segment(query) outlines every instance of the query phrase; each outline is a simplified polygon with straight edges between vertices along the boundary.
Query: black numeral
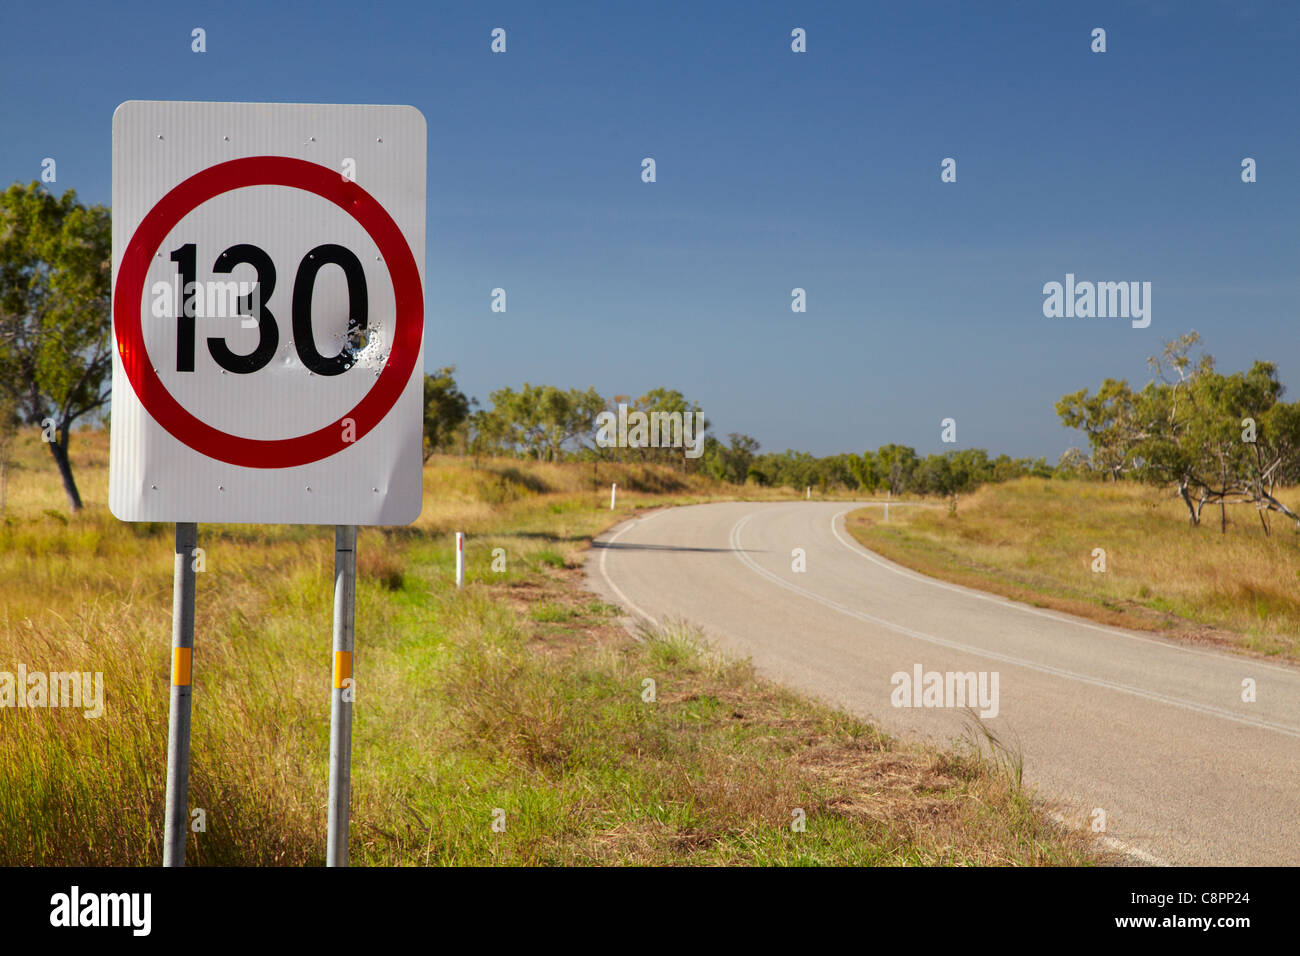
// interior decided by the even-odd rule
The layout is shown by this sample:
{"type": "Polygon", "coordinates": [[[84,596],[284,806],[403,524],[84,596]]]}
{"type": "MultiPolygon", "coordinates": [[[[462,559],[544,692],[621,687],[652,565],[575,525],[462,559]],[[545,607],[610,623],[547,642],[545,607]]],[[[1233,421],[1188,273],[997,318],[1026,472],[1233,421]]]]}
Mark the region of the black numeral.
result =
{"type": "Polygon", "coordinates": [[[196,244],[190,242],[171,253],[170,260],[178,264],[181,280],[182,306],[178,309],[177,322],[177,358],[176,363],[178,372],[193,372],[195,365],[195,313],[194,298],[197,294],[196,244]]]}
{"type": "MultiPolygon", "coordinates": [[[[296,351],[304,365],[313,373],[332,377],[352,368],[358,341],[364,342],[364,332],[368,327],[368,291],[362,266],[354,252],[335,244],[323,244],[310,251],[300,263],[295,278],[292,299],[292,326],[296,351]],[[315,344],[312,323],[312,301],[317,275],[325,265],[338,265],[344,272],[348,287],[349,308],[348,339],[337,355],[322,356],[315,344]]],[[[228,276],[239,264],[251,264],[257,272],[257,294],[237,296],[238,314],[251,316],[258,321],[259,341],[253,352],[241,355],[232,351],[221,336],[207,337],[208,352],[222,369],[238,374],[248,374],[264,368],[274,357],[281,337],[277,322],[267,304],[276,286],[276,271],[270,256],[257,246],[243,243],[231,246],[218,257],[212,272],[228,276]]],[[[177,264],[182,282],[182,302],[177,319],[176,371],[194,372],[195,368],[197,297],[203,294],[197,283],[197,247],[190,242],[171,253],[170,259],[177,264]]],[[[213,299],[228,302],[232,297],[214,294],[213,299]]]]}
{"type": "Polygon", "coordinates": [[[295,279],[292,303],[292,321],[295,346],[305,366],[318,375],[337,375],[351,368],[354,363],[351,349],[345,344],[338,354],[327,358],[320,355],[314,342],[311,311],[313,294],[317,274],[324,265],[335,264],[342,268],[346,276],[349,295],[349,337],[368,326],[368,299],[367,288],[361,263],[350,250],[336,244],[324,244],[313,249],[301,262],[295,279]]]}
{"type": "Polygon", "coordinates": [[[276,283],[276,272],[269,255],[259,248],[250,244],[237,244],[224,251],[212,268],[215,273],[228,274],[239,264],[252,264],[257,272],[257,295],[239,296],[239,315],[252,315],[258,322],[260,340],[253,352],[243,356],[232,352],[222,337],[210,337],[206,340],[213,359],[223,368],[238,375],[257,371],[267,365],[273,358],[279,342],[279,331],[275,319],[267,305],[276,283]]]}

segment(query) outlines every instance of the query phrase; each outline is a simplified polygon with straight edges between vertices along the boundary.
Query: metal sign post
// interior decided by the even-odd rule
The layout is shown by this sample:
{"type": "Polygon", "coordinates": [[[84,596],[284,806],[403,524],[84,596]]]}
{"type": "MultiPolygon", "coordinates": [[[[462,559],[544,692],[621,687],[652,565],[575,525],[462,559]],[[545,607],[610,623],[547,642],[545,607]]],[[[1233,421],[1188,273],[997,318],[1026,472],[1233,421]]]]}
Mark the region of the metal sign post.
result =
{"type": "Polygon", "coordinates": [[[349,861],[348,838],[350,807],[350,775],[353,705],[355,698],[352,664],[354,645],[356,559],[355,553],[357,532],[355,524],[336,526],[335,579],[333,623],[333,687],[331,695],[331,722],[329,768],[328,829],[327,866],[347,866],[349,861]]]}
{"type": "Polygon", "coordinates": [[[194,627],[195,591],[196,584],[194,559],[197,537],[197,523],[177,523],[175,538],[171,681],[165,808],[163,863],[165,867],[184,866],[189,817],[188,811],[191,711],[191,663],[194,627]]]}

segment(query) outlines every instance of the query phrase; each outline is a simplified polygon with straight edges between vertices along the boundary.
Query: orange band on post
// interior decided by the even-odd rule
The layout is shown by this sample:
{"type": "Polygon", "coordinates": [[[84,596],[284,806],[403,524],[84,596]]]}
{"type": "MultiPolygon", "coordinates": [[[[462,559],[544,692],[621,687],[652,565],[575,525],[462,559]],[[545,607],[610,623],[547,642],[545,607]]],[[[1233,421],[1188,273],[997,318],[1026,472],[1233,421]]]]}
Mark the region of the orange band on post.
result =
{"type": "Polygon", "coordinates": [[[191,657],[192,649],[180,647],[173,649],[172,686],[189,686],[191,682],[191,657]]]}
{"type": "Polygon", "coordinates": [[[343,682],[352,676],[352,653],[345,651],[337,651],[334,656],[333,687],[338,688],[343,688],[343,682]]]}

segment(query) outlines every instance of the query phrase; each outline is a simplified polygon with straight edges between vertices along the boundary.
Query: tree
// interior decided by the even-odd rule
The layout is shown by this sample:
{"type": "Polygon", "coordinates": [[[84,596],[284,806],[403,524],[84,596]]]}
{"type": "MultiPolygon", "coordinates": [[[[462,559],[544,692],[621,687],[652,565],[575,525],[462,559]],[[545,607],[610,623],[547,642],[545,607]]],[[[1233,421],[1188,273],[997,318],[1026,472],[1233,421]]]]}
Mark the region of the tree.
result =
{"type": "Polygon", "coordinates": [[[805,487],[818,482],[817,466],[818,460],[808,452],[796,452],[788,449],[782,453],[768,453],[757,457],[749,470],[757,484],[768,486],[781,486],[790,487],[802,492],[805,487]]]}
{"type": "Polygon", "coordinates": [[[1226,531],[1226,505],[1237,503],[1254,504],[1267,534],[1269,528],[1263,512],[1276,510],[1300,522],[1300,518],[1272,495],[1276,483],[1294,480],[1300,448],[1300,405],[1280,402],[1284,389],[1276,377],[1276,364],[1257,360],[1247,372],[1224,375],[1215,371],[1208,357],[1183,384],[1187,385],[1181,404],[1178,454],[1174,457],[1185,473],[1185,484],[1197,492],[1196,519],[1207,502],[1219,505],[1221,533],[1226,531]]]}
{"type": "Polygon", "coordinates": [[[1125,381],[1107,378],[1094,396],[1090,396],[1087,388],[1065,396],[1057,402],[1055,408],[1065,427],[1082,429],[1088,437],[1092,450],[1092,466],[1116,480],[1131,466],[1133,449],[1140,437],[1136,406],[1138,400],[1125,381]]]}
{"type": "Polygon", "coordinates": [[[878,469],[876,455],[868,449],[859,456],[850,455],[849,467],[860,488],[869,491],[873,496],[881,483],[882,477],[878,469]]]}
{"type": "Polygon", "coordinates": [[[1089,477],[1089,464],[1086,455],[1076,447],[1070,447],[1062,453],[1054,470],[1054,476],[1068,480],[1089,477]]]}
{"type": "Polygon", "coordinates": [[[907,488],[911,483],[913,475],[919,463],[915,450],[910,447],[890,443],[878,449],[876,455],[877,465],[883,480],[892,495],[897,495],[907,488]]]}
{"type": "MultiPolygon", "coordinates": [[[[1293,519],[1300,529],[1300,517],[1276,499],[1273,494],[1278,484],[1294,484],[1300,481],[1300,402],[1284,403],[1278,401],[1263,414],[1257,424],[1256,439],[1247,458],[1246,473],[1246,492],[1260,510],[1262,522],[1265,509],[1278,511],[1293,519]]],[[[1269,526],[1264,522],[1266,534],[1269,526]]]]}
{"type": "Polygon", "coordinates": [[[1208,486],[1197,477],[1199,455],[1193,448],[1188,432],[1198,413],[1189,395],[1199,376],[1213,372],[1213,359],[1205,355],[1194,365],[1189,352],[1200,338],[1194,331],[1166,344],[1161,356],[1154,356],[1147,360],[1159,380],[1150,382],[1138,396],[1135,413],[1138,442],[1134,453],[1139,479],[1153,483],[1175,483],[1180,497],[1188,509],[1190,525],[1199,524],[1200,512],[1208,498],[1208,486]],[[1202,492],[1200,506],[1193,505],[1191,493],[1195,490],[1202,492]]]}
{"type": "Polygon", "coordinates": [[[16,404],[22,421],[43,427],[71,510],[79,511],[83,506],[67,453],[74,422],[104,407],[111,394],[111,225],[109,209],[101,205],[84,207],[71,189],[56,199],[34,181],[26,187],[14,183],[0,197],[0,386],[16,404]]]}
{"type": "Polygon", "coordinates": [[[972,448],[946,453],[950,459],[951,477],[951,494],[969,493],[981,485],[994,479],[994,470],[987,453],[984,449],[972,448]]]}
{"type": "Polygon", "coordinates": [[[1190,525],[1198,525],[1205,505],[1218,504],[1221,530],[1226,531],[1227,504],[1254,504],[1267,533],[1266,511],[1280,512],[1300,523],[1300,517],[1278,501],[1273,492],[1278,484],[1300,479],[1300,403],[1282,403],[1283,389],[1274,363],[1256,361],[1248,372],[1225,375],[1216,371],[1212,356],[1190,354],[1200,338],[1194,331],[1166,344],[1161,355],[1149,359],[1156,378],[1137,394],[1109,378],[1096,398],[1089,399],[1086,389],[1063,398],[1056,406],[1064,424],[1085,429],[1093,446],[1093,464],[1104,463],[1114,478],[1126,469],[1145,482],[1174,485],[1187,510],[1190,525]]]}
{"type": "Polygon", "coordinates": [[[844,453],[836,455],[827,456],[817,460],[813,473],[814,482],[822,493],[836,486],[851,490],[858,486],[855,468],[857,456],[850,453],[844,453]]]}
{"type": "Polygon", "coordinates": [[[470,415],[468,422],[470,436],[468,443],[469,449],[475,457],[476,468],[481,455],[495,455],[507,445],[509,437],[509,428],[503,417],[494,410],[480,408],[470,415]]]}
{"type": "Polygon", "coordinates": [[[538,390],[526,382],[519,393],[508,387],[493,391],[489,396],[492,405],[491,414],[496,421],[485,420],[482,424],[488,426],[488,432],[499,434],[501,442],[507,450],[513,454],[523,453],[532,457],[539,457],[544,441],[539,415],[537,396],[538,390]]]}
{"type": "Polygon", "coordinates": [[[423,400],[424,442],[423,460],[427,461],[431,455],[444,446],[458,427],[465,422],[469,414],[469,401],[456,385],[454,378],[455,366],[449,365],[424,376],[423,400]]]}
{"type": "Polygon", "coordinates": [[[756,439],[740,433],[730,433],[728,437],[729,445],[725,446],[712,435],[706,436],[701,468],[709,476],[735,484],[744,484],[750,476],[752,466],[760,446],[756,439]]]}
{"type": "Polygon", "coordinates": [[[547,385],[539,399],[540,418],[547,441],[548,454],[555,461],[564,455],[566,445],[572,443],[580,450],[595,446],[595,428],[596,416],[604,409],[605,401],[591,386],[585,391],[574,388],[565,391],[547,385]]]}
{"type": "Polygon", "coordinates": [[[469,399],[456,386],[456,365],[444,365],[438,371],[424,377],[424,459],[427,463],[431,454],[446,445],[451,436],[469,416],[469,399]]]}
{"type": "Polygon", "coordinates": [[[931,454],[919,462],[915,470],[913,478],[916,489],[923,494],[935,494],[943,496],[951,496],[955,490],[951,459],[947,455],[931,454]]]}
{"type": "Polygon", "coordinates": [[[594,445],[596,415],[604,408],[605,402],[593,388],[562,390],[553,386],[534,386],[526,382],[518,393],[508,387],[491,392],[492,414],[498,420],[491,426],[492,434],[501,434],[508,450],[538,459],[557,460],[563,457],[568,444],[575,443],[580,447],[586,447],[585,437],[589,435],[594,445]]]}
{"type": "MultiPolygon", "coordinates": [[[[629,412],[642,410],[648,417],[654,414],[682,416],[683,442],[688,431],[693,441],[705,442],[705,434],[712,424],[703,415],[699,403],[687,400],[681,391],[659,387],[651,390],[629,406],[629,412]]],[[[680,459],[682,472],[686,472],[688,460],[684,448],[670,447],[642,447],[631,451],[642,461],[658,461],[668,464],[680,459]]]]}

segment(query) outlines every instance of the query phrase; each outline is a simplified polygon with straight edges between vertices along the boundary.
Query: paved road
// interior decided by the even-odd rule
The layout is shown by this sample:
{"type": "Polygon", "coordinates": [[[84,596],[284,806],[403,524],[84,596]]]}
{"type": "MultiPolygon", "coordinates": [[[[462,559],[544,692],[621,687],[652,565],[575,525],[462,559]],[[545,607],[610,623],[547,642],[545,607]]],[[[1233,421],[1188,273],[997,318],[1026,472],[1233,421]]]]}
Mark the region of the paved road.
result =
{"type": "Polygon", "coordinates": [[[1300,864],[1300,668],[1240,658],[1095,624],[927,578],[883,559],[851,539],[843,525],[851,503],[717,503],[665,510],[620,524],[597,540],[587,563],[591,587],[636,615],[658,621],[680,617],[701,627],[719,647],[750,656],[761,673],[875,720],[891,732],[947,743],[967,731],[970,718],[960,707],[895,707],[891,703],[898,671],[998,673],[998,712],[986,725],[1023,751],[1026,778],[1042,795],[1063,802],[1068,817],[1084,821],[1095,807],[1106,812],[1107,832],[1145,861],[1175,864],[1300,864]],[[1256,703],[1241,701],[1245,678],[1256,681],[1256,703]],[[792,570],[794,548],[806,553],[806,571],[792,570]]]}

